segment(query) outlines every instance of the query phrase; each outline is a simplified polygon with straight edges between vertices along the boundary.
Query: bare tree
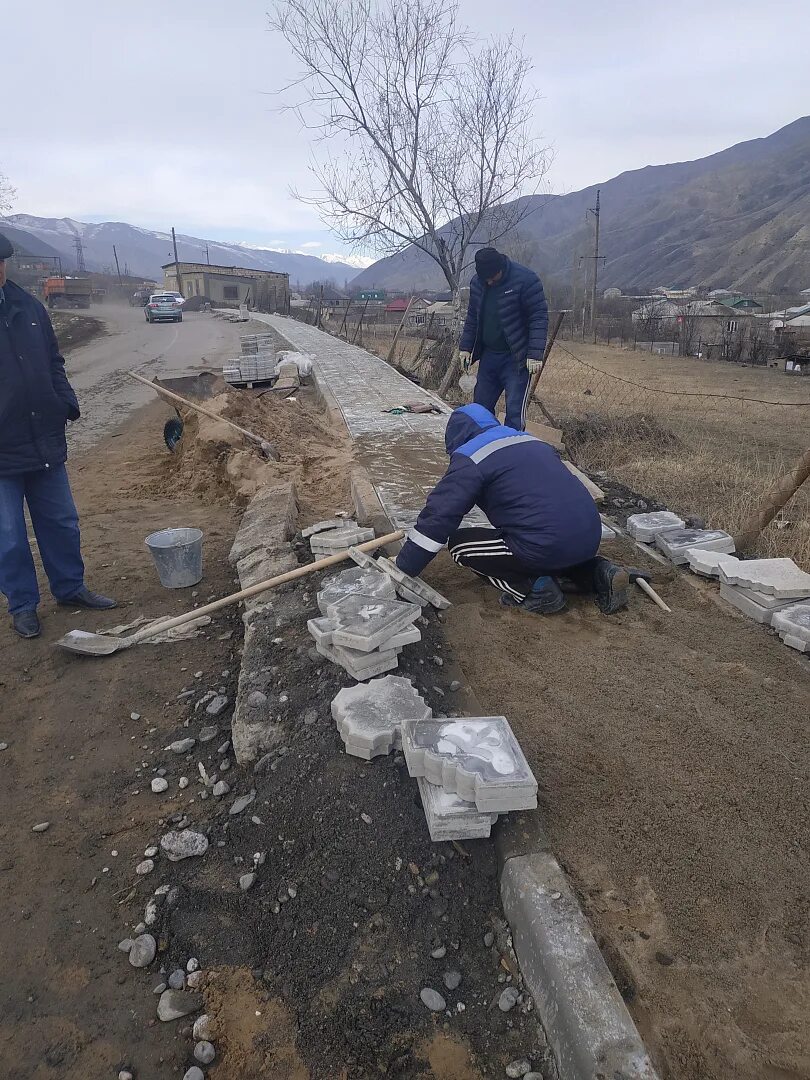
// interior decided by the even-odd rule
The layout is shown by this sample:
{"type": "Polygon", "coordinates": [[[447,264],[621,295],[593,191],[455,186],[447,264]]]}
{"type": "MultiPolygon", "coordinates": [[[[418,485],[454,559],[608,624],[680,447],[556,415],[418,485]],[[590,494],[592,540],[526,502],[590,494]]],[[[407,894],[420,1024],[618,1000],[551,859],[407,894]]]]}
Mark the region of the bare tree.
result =
{"type": "Polygon", "coordinates": [[[684,300],[677,305],[677,322],[679,349],[680,356],[693,356],[699,338],[700,312],[699,302],[692,300],[684,300]]]}
{"type": "Polygon", "coordinates": [[[636,339],[651,343],[661,339],[663,332],[663,327],[668,305],[666,300],[653,298],[647,301],[632,315],[636,328],[636,339]]]}
{"type": "Polygon", "coordinates": [[[531,210],[531,201],[520,197],[536,190],[550,163],[550,152],[532,135],[531,122],[536,96],[526,85],[531,62],[512,36],[480,44],[458,21],[458,5],[448,0],[278,0],[269,24],[284,36],[301,67],[300,77],[286,91],[297,88],[302,96],[293,106],[306,126],[317,131],[321,140],[335,139],[340,149],[312,165],[321,192],[308,199],[343,241],[385,257],[414,244],[437,263],[456,297],[471,245],[498,242],[531,210]]]}
{"type": "Polygon", "coordinates": [[[9,213],[12,207],[16,195],[16,191],[11,185],[6,176],[0,171],[0,217],[9,213]]]}

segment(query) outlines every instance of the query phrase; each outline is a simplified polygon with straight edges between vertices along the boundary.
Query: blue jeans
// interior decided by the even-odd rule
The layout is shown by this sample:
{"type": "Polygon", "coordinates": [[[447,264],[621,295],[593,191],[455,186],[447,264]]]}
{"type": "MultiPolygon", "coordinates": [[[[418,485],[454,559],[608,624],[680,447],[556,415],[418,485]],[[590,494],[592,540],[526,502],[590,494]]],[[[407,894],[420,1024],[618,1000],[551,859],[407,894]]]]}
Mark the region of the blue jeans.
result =
{"type": "Polygon", "coordinates": [[[10,615],[37,608],[40,598],[35,567],[28,539],[24,508],[27,503],[40,554],[54,598],[66,601],[82,588],[84,581],[84,567],[81,555],[78,514],[73,499],[65,466],[61,465],[23,474],[0,477],[0,590],[7,597],[10,615]]]}
{"type": "Polygon", "coordinates": [[[477,380],[474,393],[474,402],[483,406],[495,415],[498,400],[505,391],[506,397],[506,426],[522,431],[525,429],[525,418],[530,377],[525,363],[519,365],[511,353],[495,352],[485,349],[478,364],[477,380]]]}

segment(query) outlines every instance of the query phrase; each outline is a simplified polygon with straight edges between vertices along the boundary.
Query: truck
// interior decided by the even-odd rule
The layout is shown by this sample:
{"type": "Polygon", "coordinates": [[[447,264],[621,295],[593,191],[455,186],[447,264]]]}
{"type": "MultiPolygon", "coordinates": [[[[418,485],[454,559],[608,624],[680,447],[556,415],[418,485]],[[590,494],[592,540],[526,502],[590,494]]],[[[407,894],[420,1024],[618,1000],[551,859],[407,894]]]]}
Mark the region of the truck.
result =
{"type": "Polygon", "coordinates": [[[53,276],[45,279],[44,286],[44,298],[48,308],[63,307],[88,308],[91,304],[92,286],[89,278],[61,276],[53,276]]]}

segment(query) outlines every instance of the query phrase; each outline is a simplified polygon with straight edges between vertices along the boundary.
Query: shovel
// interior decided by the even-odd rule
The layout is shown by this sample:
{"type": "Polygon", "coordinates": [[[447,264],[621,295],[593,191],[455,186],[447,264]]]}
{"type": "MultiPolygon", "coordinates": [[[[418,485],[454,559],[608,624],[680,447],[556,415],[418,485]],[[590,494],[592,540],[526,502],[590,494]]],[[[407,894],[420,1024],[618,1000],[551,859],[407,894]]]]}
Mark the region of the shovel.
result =
{"type": "MultiPolygon", "coordinates": [[[[276,586],[326,568],[350,558],[347,550],[258,583],[243,590],[181,615],[154,624],[126,637],[118,637],[77,630],[71,630],[55,643],[72,652],[90,656],[106,656],[130,647],[161,633],[260,594],[276,586]]],[[[399,530],[357,546],[360,551],[371,551],[404,538],[405,530],[399,530]]]]}

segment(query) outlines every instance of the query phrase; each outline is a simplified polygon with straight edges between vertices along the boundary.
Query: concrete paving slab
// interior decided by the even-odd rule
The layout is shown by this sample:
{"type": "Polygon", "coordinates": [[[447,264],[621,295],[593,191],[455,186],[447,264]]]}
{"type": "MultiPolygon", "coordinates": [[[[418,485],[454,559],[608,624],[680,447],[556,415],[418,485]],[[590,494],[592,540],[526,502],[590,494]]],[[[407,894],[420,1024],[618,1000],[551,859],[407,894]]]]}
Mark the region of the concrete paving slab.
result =
{"type": "Polygon", "coordinates": [[[481,813],[474,804],[462,800],[458,795],[449,793],[429,782],[420,776],[417,781],[430,837],[433,842],[458,841],[490,837],[492,826],[499,817],[496,813],[481,813]]]}
{"type": "Polygon", "coordinates": [[[404,721],[402,727],[404,752],[410,776],[421,777],[468,802],[474,802],[480,812],[499,812],[536,808],[537,782],[505,717],[468,717],[442,720],[404,721]]]}
{"type": "Polygon", "coordinates": [[[327,608],[352,593],[359,593],[380,599],[396,599],[396,590],[392,581],[379,570],[354,567],[331,575],[323,581],[317,595],[317,603],[322,614],[326,614],[327,608]]]}
{"type": "MultiPolygon", "coordinates": [[[[770,625],[774,614],[778,608],[764,606],[756,602],[751,596],[751,591],[738,588],[720,581],[720,597],[758,623],[765,625],[770,625]]],[[[785,606],[789,605],[790,600],[784,600],[779,602],[785,606]]]]}
{"type": "Polygon", "coordinates": [[[689,548],[686,552],[687,561],[692,571],[700,575],[708,577],[718,577],[720,565],[732,565],[739,561],[736,556],[717,551],[713,551],[700,548],[689,548]]]}
{"type": "Polygon", "coordinates": [[[382,600],[355,593],[329,606],[326,615],[334,621],[333,644],[368,653],[385,645],[389,639],[415,622],[421,613],[421,607],[400,601],[382,600]]]}
{"type": "Polygon", "coordinates": [[[309,538],[320,533],[332,530],[357,528],[358,524],[355,520],[335,517],[335,518],[320,521],[302,530],[301,534],[303,538],[309,538]]]}
{"type": "Polygon", "coordinates": [[[810,644],[802,638],[789,634],[779,634],[783,644],[800,652],[806,653],[810,652],[810,644]]]}
{"type": "Polygon", "coordinates": [[[374,678],[398,667],[398,651],[387,653],[372,653],[373,660],[370,665],[362,669],[357,669],[344,658],[340,657],[331,645],[316,644],[316,650],[323,656],[344,669],[350,676],[359,682],[374,678]]]}
{"type": "Polygon", "coordinates": [[[359,529],[350,529],[332,530],[317,534],[310,539],[310,548],[314,554],[328,555],[343,551],[349,547],[358,545],[375,539],[374,529],[359,529]]]}
{"type": "Polygon", "coordinates": [[[726,584],[737,585],[767,593],[789,600],[810,596],[810,574],[803,572],[791,558],[742,560],[736,566],[720,566],[720,580],[726,584]]]}
{"type": "Polygon", "coordinates": [[[395,581],[398,586],[404,589],[408,593],[421,597],[422,603],[426,603],[440,610],[448,608],[452,605],[448,599],[421,579],[412,577],[400,570],[392,560],[381,556],[377,561],[378,567],[395,581]]]}
{"type": "Polygon", "coordinates": [[[658,511],[649,513],[632,515],[627,518],[626,526],[629,533],[636,540],[647,543],[654,542],[659,532],[669,528],[683,528],[686,522],[677,515],[669,511],[658,511]]]}
{"type": "Polygon", "coordinates": [[[680,528],[662,530],[657,534],[655,544],[676,566],[688,563],[688,550],[699,548],[730,554],[735,551],[734,539],[729,534],[721,530],[715,530],[680,528]]]}
{"type": "Polygon", "coordinates": [[[333,718],[344,741],[380,753],[388,753],[392,748],[401,746],[401,723],[405,719],[423,720],[432,717],[432,711],[408,678],[387,676],[362,685],[341,689],[332,701],[331,708],[333,718]]]}
{"type": "Polygon", "coordinates": [[[792,603],[776,612],[772,619],[772,626],[781,634],[787,634],[794,638],[800,640],[810,646],[810,600],[797,603],[792,603]]]}

